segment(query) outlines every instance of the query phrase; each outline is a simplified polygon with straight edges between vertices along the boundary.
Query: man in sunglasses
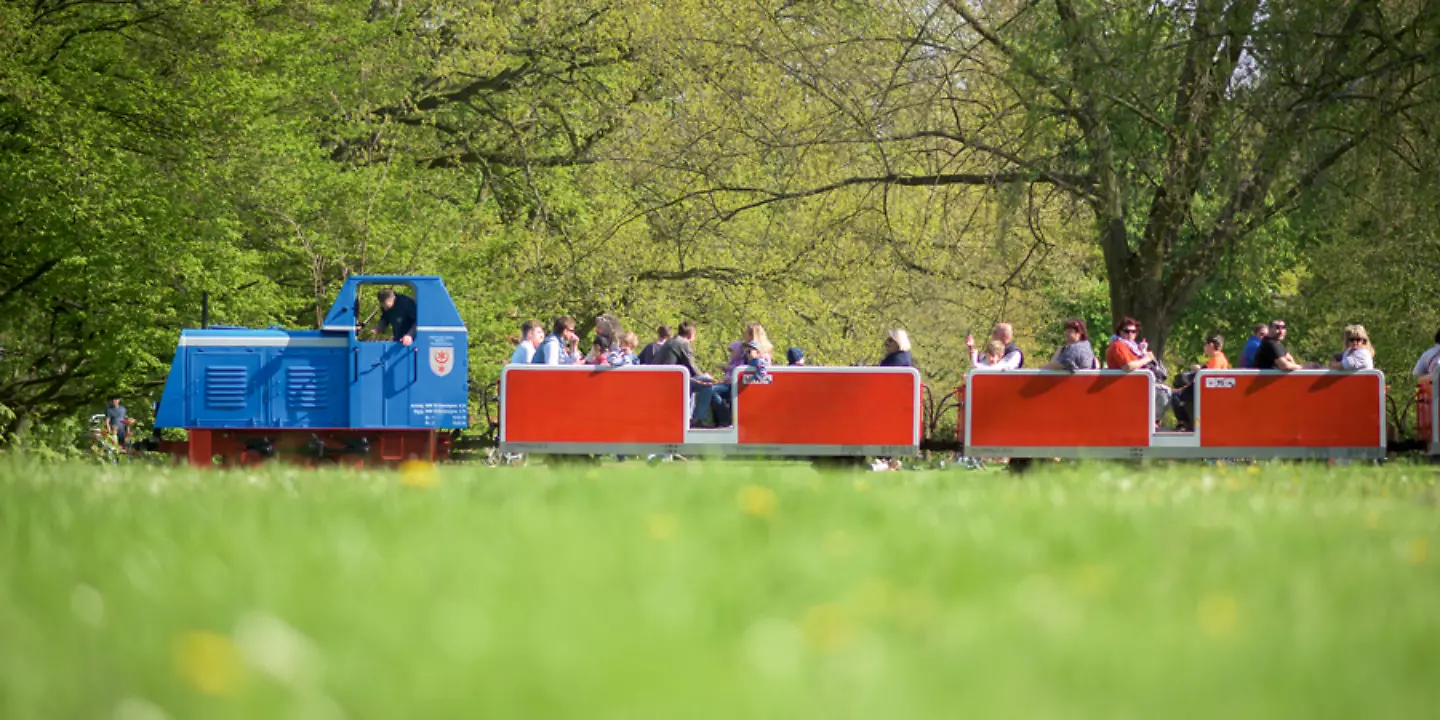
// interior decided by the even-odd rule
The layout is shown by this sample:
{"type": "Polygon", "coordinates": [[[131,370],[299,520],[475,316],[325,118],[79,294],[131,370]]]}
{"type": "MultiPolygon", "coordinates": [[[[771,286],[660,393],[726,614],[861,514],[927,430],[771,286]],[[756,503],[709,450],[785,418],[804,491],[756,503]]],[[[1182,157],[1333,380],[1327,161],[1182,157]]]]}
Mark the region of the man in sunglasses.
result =
{"type": "Polygon", "coordinates": [[[1253,368],[1261,370],[1275,370],[1290,371],[1302,369],[1302,365],[1296,362],[1282,343],[1286,336],[1287,330],[1286,323],[1282,320],[1275,320],[1270,323],[1270,333],[1262,342],[1255,354],[1253,368]]]}

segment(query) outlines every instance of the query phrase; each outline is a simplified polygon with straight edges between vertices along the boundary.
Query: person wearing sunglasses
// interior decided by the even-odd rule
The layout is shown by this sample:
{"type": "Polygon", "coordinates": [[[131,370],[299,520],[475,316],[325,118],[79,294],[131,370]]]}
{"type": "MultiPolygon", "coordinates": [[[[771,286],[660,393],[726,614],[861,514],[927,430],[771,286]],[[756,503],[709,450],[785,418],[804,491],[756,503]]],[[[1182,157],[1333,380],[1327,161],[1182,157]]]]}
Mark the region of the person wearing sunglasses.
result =
{"type": "Polygon", "coordinates": [[[1255,354],[1253,368],[1261,370],[1271,370],[1292,371],[1302,369],[1302,365],[1295,361],[1283,344],[1285,338],[1287,334],[1287,327],[1285,321],[1277,319],[1271,322],[1269,335],[1262,342],[1260,347],[1255,354]]]}
{"type": "Polygon", "coordinates": [[[1163,384],[1164,378],[1156,356],[1148,350],[1148,344],[1139,339],[1140,323],[1133,318],[1125,317],[1115,327],[1115,334],[1110,338],[1110,342],[1105,354],[1107,368],[1129,372],[1145,371],[1150,373],[1157,379],[1154,386],[1156,421],[1160,420],[1171,405],[1172,393],[1171,389],[1163,384]]]}
{"type": "Polygon", "coordinates": [[[1330,365],[1331,369],[1351,370],[1374,369],[1374,350],[1364,326],[1356,324],[1347,326],[1344,331],[1343,340],[1345,348],[1338,359],[1332,361],[1330,365]]]}

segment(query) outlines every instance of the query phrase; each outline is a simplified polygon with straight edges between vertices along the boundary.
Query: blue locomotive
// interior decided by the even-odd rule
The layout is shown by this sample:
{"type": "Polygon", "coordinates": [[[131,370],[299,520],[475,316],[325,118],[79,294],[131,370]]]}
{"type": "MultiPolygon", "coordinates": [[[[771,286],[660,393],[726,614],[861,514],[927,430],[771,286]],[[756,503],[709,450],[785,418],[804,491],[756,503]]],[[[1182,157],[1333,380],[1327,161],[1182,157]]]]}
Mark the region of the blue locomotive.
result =
{"type": "Polygon", "coordinates": [[[188,430],[187,443],[166,443],[164,448],[195,465],[252,465],[277,456],[300,462],[332,461],[349,464],[383,464],[415,459],[434,461],[449,456],[449,431],[468,427],[468,333],[441,279],[435,276],[355,276],[347,279],[319,330],[258,329],[218,326],[183,330],[157,412],[156,427],[188,430]],[[362,325],[368,318],[360,313],[367,288],[388,287],[415,303],[413,340],[408,345],[385,336],[370,340],[362,325]]]}

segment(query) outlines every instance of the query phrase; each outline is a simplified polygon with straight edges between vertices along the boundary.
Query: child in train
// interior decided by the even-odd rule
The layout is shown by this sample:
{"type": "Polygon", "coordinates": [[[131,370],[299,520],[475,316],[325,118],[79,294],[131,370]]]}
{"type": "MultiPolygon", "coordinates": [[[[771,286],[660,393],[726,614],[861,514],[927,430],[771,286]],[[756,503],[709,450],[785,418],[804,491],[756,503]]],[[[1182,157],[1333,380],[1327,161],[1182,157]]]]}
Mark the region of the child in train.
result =
{"type": "Polygon", "coordinates": [[[753,373],[744,380],[744,384],[769,384],[773,377],[768,371],[771,362],[765,357],[761,345],[755,341],[747,341],[742,346],[744,353],[744,364],[753,369],[753,373]]]}
{"type": "Polygon", "coordinates": [[[605,355],[605,363],[612,366],[636,365],[639,361],[634,353],[634,348],[638,343],[638,337],[635,333],[626,331],[620,334],[618,338],[618,347],[605,355]]]}
{"type": "Polygon", "coordinates": [[[605,335],[597,335],[592,342],[592,347],[591,352],[584,358],[584,364],[589,365],[598,365],[607,364],[607,356],[610,354],[612,345],[611,338],[605,335]]]}

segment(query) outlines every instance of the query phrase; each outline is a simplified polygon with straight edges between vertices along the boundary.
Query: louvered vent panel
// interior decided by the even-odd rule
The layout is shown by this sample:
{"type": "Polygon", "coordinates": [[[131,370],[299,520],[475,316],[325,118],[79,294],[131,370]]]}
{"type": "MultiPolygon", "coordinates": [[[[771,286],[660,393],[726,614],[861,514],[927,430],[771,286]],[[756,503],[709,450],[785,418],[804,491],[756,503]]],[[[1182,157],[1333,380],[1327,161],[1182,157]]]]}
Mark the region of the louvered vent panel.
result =
{"type": "Polygon", "coordinates": [[[287,369],[286,388],[287,406],[292,409],[324,409],[328,407],[327,384],[327,373],[324,367],[292,366],[287,369]]]}
{"type": "Polygon", "coordinates": [[[223,410],[234,410],[246,408],[247,374],[245,366],[213,365],[205,368],[205,404],[208,409],[223,410]]]}

